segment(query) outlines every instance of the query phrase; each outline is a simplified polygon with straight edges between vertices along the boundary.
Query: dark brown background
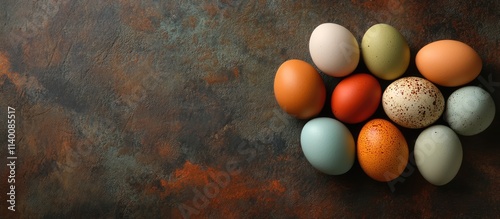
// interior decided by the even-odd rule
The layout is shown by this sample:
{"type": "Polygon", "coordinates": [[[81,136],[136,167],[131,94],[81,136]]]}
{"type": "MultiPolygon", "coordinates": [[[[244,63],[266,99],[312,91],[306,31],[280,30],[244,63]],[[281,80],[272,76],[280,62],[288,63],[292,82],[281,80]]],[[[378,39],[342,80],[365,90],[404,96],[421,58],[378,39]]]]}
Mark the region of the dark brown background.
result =
{"type": "MultiPolygon", "coordinates": [[[[499,115],[487,131],[472,137],[460,137],[465,155],[457,177],[447,185],[438,188],[426,182],[411,161],[404,176],[391,184],[376,182],[364,174],[357,162],[347,174],[340,176],[327,176],[313,169],[305,159],[300,148],[299,135],[304,123],[282,113],[273,97],[273,78],[278,66],[287,59],[295,58],[311,62],[308,50],[308,39],[313,29],[323,22],[334,22],[349,28],[359,41],[370,26],[382,22],[392,24],[406,37],[411,49],[412,61],[406,75],[418,75],[413,60],[417,51],[429,42],[441,39],[455,39],[467,43],[478,52],[484,63],[480,79],[470,82],[489,91],[495,99],[498,116],[500,105],[500,5],[495,1],[438,1],[344,1],[336,3],[329,1],[186,1],[128,0],[92,1],[48,0],[34,1],[1,0],[0,5],[0,139],[1,144],[0,157],[0,213],[10,217],[33,218],[161,218],[182,217],[181,209],[190,209],[193,217],[234,218],[403,217],[498,217],[500,213],[499,135],[500,121],[499,115]],[[17,140],[16,213],[6,211],[7,175],[7,106],[16,107],[17,140]],[[230,173],[230,178],[218,186],[210,175],[230,173]],[[200,196],[206,188],[210,197],[200,196]]],[[[420,130],[401,129],[407,139],[411,152],[420,130]]],[[[323,76],[330,93],[339,80],[323,76]]],[[[348,127],[356,138],[361,128],[360,124],[348,127]]],[[[332,116],[327,103],[322,116],[332,116]]],[[[380,108],[374,117],[387,118],[380,108]]],[[[441,88],[445,98],[454,90],[441,88]]],[[[367,71],[361,62],[356,72],[367,71]]],[[[380,81],[385,89],[389,82],[380,81]]]]}

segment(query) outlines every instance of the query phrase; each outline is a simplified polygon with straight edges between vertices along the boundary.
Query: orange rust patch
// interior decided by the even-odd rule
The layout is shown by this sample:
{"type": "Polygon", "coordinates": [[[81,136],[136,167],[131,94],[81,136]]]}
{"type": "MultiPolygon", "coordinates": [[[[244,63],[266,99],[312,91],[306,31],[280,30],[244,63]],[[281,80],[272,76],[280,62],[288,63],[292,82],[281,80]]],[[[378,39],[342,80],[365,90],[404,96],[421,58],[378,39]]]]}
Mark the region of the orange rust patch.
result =
{"type": "Polygon", "coordinates": [[[3,85],[5,77],[1,76],[6,76],[16,87],[18,91],[19,92],[20,92],[24,89],[29,88],[39,90],[43,89],[43,88],[38,82],[36,78],[32,77],[23,76],[18,73],[10,71],[11,67],[11,64],[9,60],[8,55],[2,52],[0,52],[0,86],[3,85]]]}
{"type": "MultiPolygon", "coordinates": [[[[214,208],[225,209],[228,205],[228,203],[232,203],[236,200],[241,200],[255,198],[262,201],[271,202],[276,198],[281,196],[287,189],[277,180],[273,180],[256,184],[248,184],[251,180],[240,175],[230,176],[228,184],[223,187],[219,186],[219,193],[212,200],[214,208]]],[[[210,179],[210,174],[225,172],[225,170],[219,170],[211,167],[204,169],[199,166],[188,161],[187,160],[183,167],[174,171],[172,179],[161,179],[160,182],[163,192],[159,194],[163,198],[180,190],[186,189],[186,187],[196,187],[201,190],[214,179],[210,179]]],[[[151,189],[149,190],[153,191],[156,189],[151,189]]]]}
{"type": "Polygon", "coordinates": [[[219,194],[211,200],[210,207],[218,212],[223,212],[223,215],[231,215],[231,217],[241,217],[238,212],[233,210],[239,208],[238,201],[241,200],[250,200],[255,199],[259,203],[257,208],[262,208],[266,211],[271,211],[274,207],[274,203],[276,203],[280,197],[282,197],[286,189],[278,180],[265,181],[261,182],[257,182],[253,179],[242,175],[231,176],[231,180],[227,187],[221,188],[219,194]]]}
{"type": "MultiPolygon", "coordinates": [[[[238,67],[236,66],[231,69],[227,71],[221,72],[208,71],[207,75],[204,78],[205,82],[209,84],[222,83],[226,82],[230,80],[233,80],[239,77],[240,71],[238,67]]],[[[203,57],[206,58],[206,56],[203,57]]]]}
{"type": "Polygon", "coordinates": [[[233,67],[233,74],[235,77],[239,77],[240,71],[238,67],[233,67]]]}
{"type": "MultiPolygon", "coordinates": [[[[215,58],[212,52],[208,51],[206,51],[198,57],[198,61],[203,62],[207,61],[208,60],[214,60],[215,58]]],[[[212,63],[214,64],[218,64],[218,61],[216,60],[217,63],[212,63]]]]}
{"type": "MultiPolygon", "coordinates": [[[[256,199],[259,204],[259,207],[263,207],[268,210],[273,209],[273,204],[282,196],[286,189],[279,180],[264,181],[260,182],[253,180],[246,176],[238,174],[239,175],[230,175],[229,182],[225,185],[216,184],[218,187],[218,191],[214,196],[210,198],[209,209],[200,210],[200,214],[192,215],[198,217],[203,217],[204,214],[214,210],[228,217],[236,218],[241,216],[239,212],[233,210],[239,208],[239,201],[256,199]]],[[[161,179],[160,182],[162,188],[158,189],[154,187],[146,189],[146,193],[150,194],[160,192],[160,196],[164,198],[173,193],[180,190],[186,190],[195,188],[203,193],[209,184],[215,182],[210,177],[210,173],[219,173],[224,171],[211,168],[203,169],[199,166],[187,161],[183,167],[175,171],[173,179],[161,179]]],[[[188,198],[184,203],[192,207],[192,200],[188,198]]]]}
{"type": "Polygon", "coordinates": [[[131,147],[122,147],[118,150],[117,155],[118,157],[129,154],[133,153],[132,152],[130,148],[131,147]]]}
{"type": "Polygon", "coordinates": [[[187,26],[191,28],[195,28],[197,25],[198,19],[194,16],[189,16],[185,21],[183,24],[186,26],[187,26]]]}
{"type": "Polygon", "coordinates": [[[213,4],[205,4],[204,7],[203,7],[209,16],[214,17],[218,12],[218,11],[217,7],[213,4]]]}
{"type": "Polygon", "coordinates": [[[206,76],[205,76],[204,80],[209,84],[221,83],[226,82],[230,79],[229,78],[227,75],[220,75],[212,73],[210,73],[206,76]]]}
{"type": "MultiPolygon", "coordinates": [[[[11,65],[9,60],[6,54],[0,52],[0,75],[5,75],[10,78],[10,71],[11,65]]],[[[3,81],[2,82],[3,84],[3,81]]]]}
{"type": "Polygon", "coordinates": [[[276,161],[282,162],[286,161],[290,162],[291,160],[293,163],[293,158],[288,155],[284,154],[280,155],[276,158],[276,161]]]}
{"type": "Polygon", "coordinates": [[[180,156],[180,153],[179,148],[173,145],[166,143],[162,143],[157,145],[156,149],[159,155],[163,158],[170,162],[174,161],[176,159],[180,156]]]}
{"type": "Polygon", "coordinates": [[[273,180],[272,182],[271,180],[270,187],[270,191],[281,193],[285,192],[286,189],[285,188],[280,182],[279,180],[273,180]]]}
{"type": "Polygon", "coordinates": [[[120,0],[122,8],[121,13],[121,18],[126,24],[135,29],[140,31],[151,32],[157,29],[159,25],[153,21],[155,20],[160,20],[162,14],[158,10],[158,8],[153,5],[146,6],[142,6],[140,1],[124,0],[120,0]]]}
{"type": "Polygon", "coordinates": [[[161,197],[165,197],[169,195],[173,192],[175,192],[182,189],[186,186],[197,186],[204,185],[208,183],[208,175],[207,170],[203,170],[199,165],[193,164],[189,161],[186,161],[182,168],[176,170],[173,175],[173,179],[174,180],[170,181],[163,179],[160,180],[161,185],[165,191],[159,195],[161,195],[161,197]]]}

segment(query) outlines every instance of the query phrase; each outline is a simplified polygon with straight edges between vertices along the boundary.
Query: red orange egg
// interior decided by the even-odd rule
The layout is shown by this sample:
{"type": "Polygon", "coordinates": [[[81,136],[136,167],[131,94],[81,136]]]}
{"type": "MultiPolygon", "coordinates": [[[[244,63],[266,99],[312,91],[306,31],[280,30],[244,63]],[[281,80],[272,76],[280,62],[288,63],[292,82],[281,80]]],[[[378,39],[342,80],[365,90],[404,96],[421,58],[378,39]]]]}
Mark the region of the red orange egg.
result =
{"type": "Polygon", "coordinates": [[[368,74],[363,73],[361,74],[354,74],[342,80],[335,88],[332,94],[331,103],[332,111],[336,118],[340,121],[353,124],[361,122],[367,119],[374,114],[380,103],[382,91],[379,83],[376,78],[368,74]]]}

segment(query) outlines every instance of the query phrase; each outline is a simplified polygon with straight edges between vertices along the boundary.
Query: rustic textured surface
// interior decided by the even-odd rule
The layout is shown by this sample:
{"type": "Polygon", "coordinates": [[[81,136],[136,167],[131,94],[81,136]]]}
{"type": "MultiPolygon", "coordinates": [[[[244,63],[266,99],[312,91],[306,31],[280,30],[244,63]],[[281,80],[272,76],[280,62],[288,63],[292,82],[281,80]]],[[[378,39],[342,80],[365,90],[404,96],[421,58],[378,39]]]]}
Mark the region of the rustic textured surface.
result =
{"type": "MultiPolygon", "coordinates": [[[[317,25],[326,22],[338,23],[350,29],[359,41],[370,25],[385,21],[395,27],[408,39],[413,59],[419,48],[432,41],[447,38],[463,41],[477,50],[484,63],[480,78],[470,84],[485,87],[493,96],[500,114],[500,87],[486,81],[500,81],[500,4],[496,2],[423,1],[412,3],[401,0],[332,2],[328,1],[244,1],[222,0],[199,1],[115,0],[110,1],[28,0],[4,0],[0,4],[0,140],[2,144],[0,152],[0,213],[10,217],[33,218],[114,218],[178,218],[189,214],[193,217],[262,218],[373,217],[498,217],[500,210],[499,141],[500,115],[488,130],[474,137],[461,137],[464,153],[463,164],[456,178],[446,186],[435,187],[425,181],[411,162],[404,176],[394,182],[392,192],[390,184],[376,182],[364,174],[357,163],[346,175],[332,177],[316,172],[307,162],[300,149],[299,134],[304,123],[282,113],[274,99],[272,87],[274,74],[278,66],[287,59],[296,58],[311,62],[307,47],[310,34],[317,25]],[[6,158],[7,106],[15,107],[17,112],[17,132],[16,213],[8,212],[6,204],[7,180],[6,158]]],[[[401,128],[412,150],[419,131],[401,128]]],[[[323,76],[330,92],[339,80],[323,76]]],[[[406,75],[418,75],[413,60],[406,75]]],[[[348,126],[356,137],[361,125],[348,126]]],[[[441,88],[446,98],[454,90],[441,88]]],[[[379,107],[376,117],[387,118],[379,107]]],[[[327,104],[322,115],[331,116],[327,104]]],[[[366,71],[361,63],[356,72],[366,71]]],[[[380,81],[385,89],[389,82],[380,81]]]]}

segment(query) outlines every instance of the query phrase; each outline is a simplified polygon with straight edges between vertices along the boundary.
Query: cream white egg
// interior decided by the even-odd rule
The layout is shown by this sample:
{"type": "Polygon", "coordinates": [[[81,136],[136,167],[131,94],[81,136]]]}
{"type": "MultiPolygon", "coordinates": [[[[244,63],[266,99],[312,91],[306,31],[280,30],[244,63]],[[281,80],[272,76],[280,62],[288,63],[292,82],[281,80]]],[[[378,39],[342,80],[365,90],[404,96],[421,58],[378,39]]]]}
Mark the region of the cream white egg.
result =
{"type": "Polygon", "coordinates": [[[343,77],[353,72],[357,66],[360,58],[360,51],[358,43],[353,34],[347,29],[339,24],[331,23],[323,23],[315,28],[310,36],[309,49],[311,57],[315,65],[325,74],[336,77],[343,77]]]}

